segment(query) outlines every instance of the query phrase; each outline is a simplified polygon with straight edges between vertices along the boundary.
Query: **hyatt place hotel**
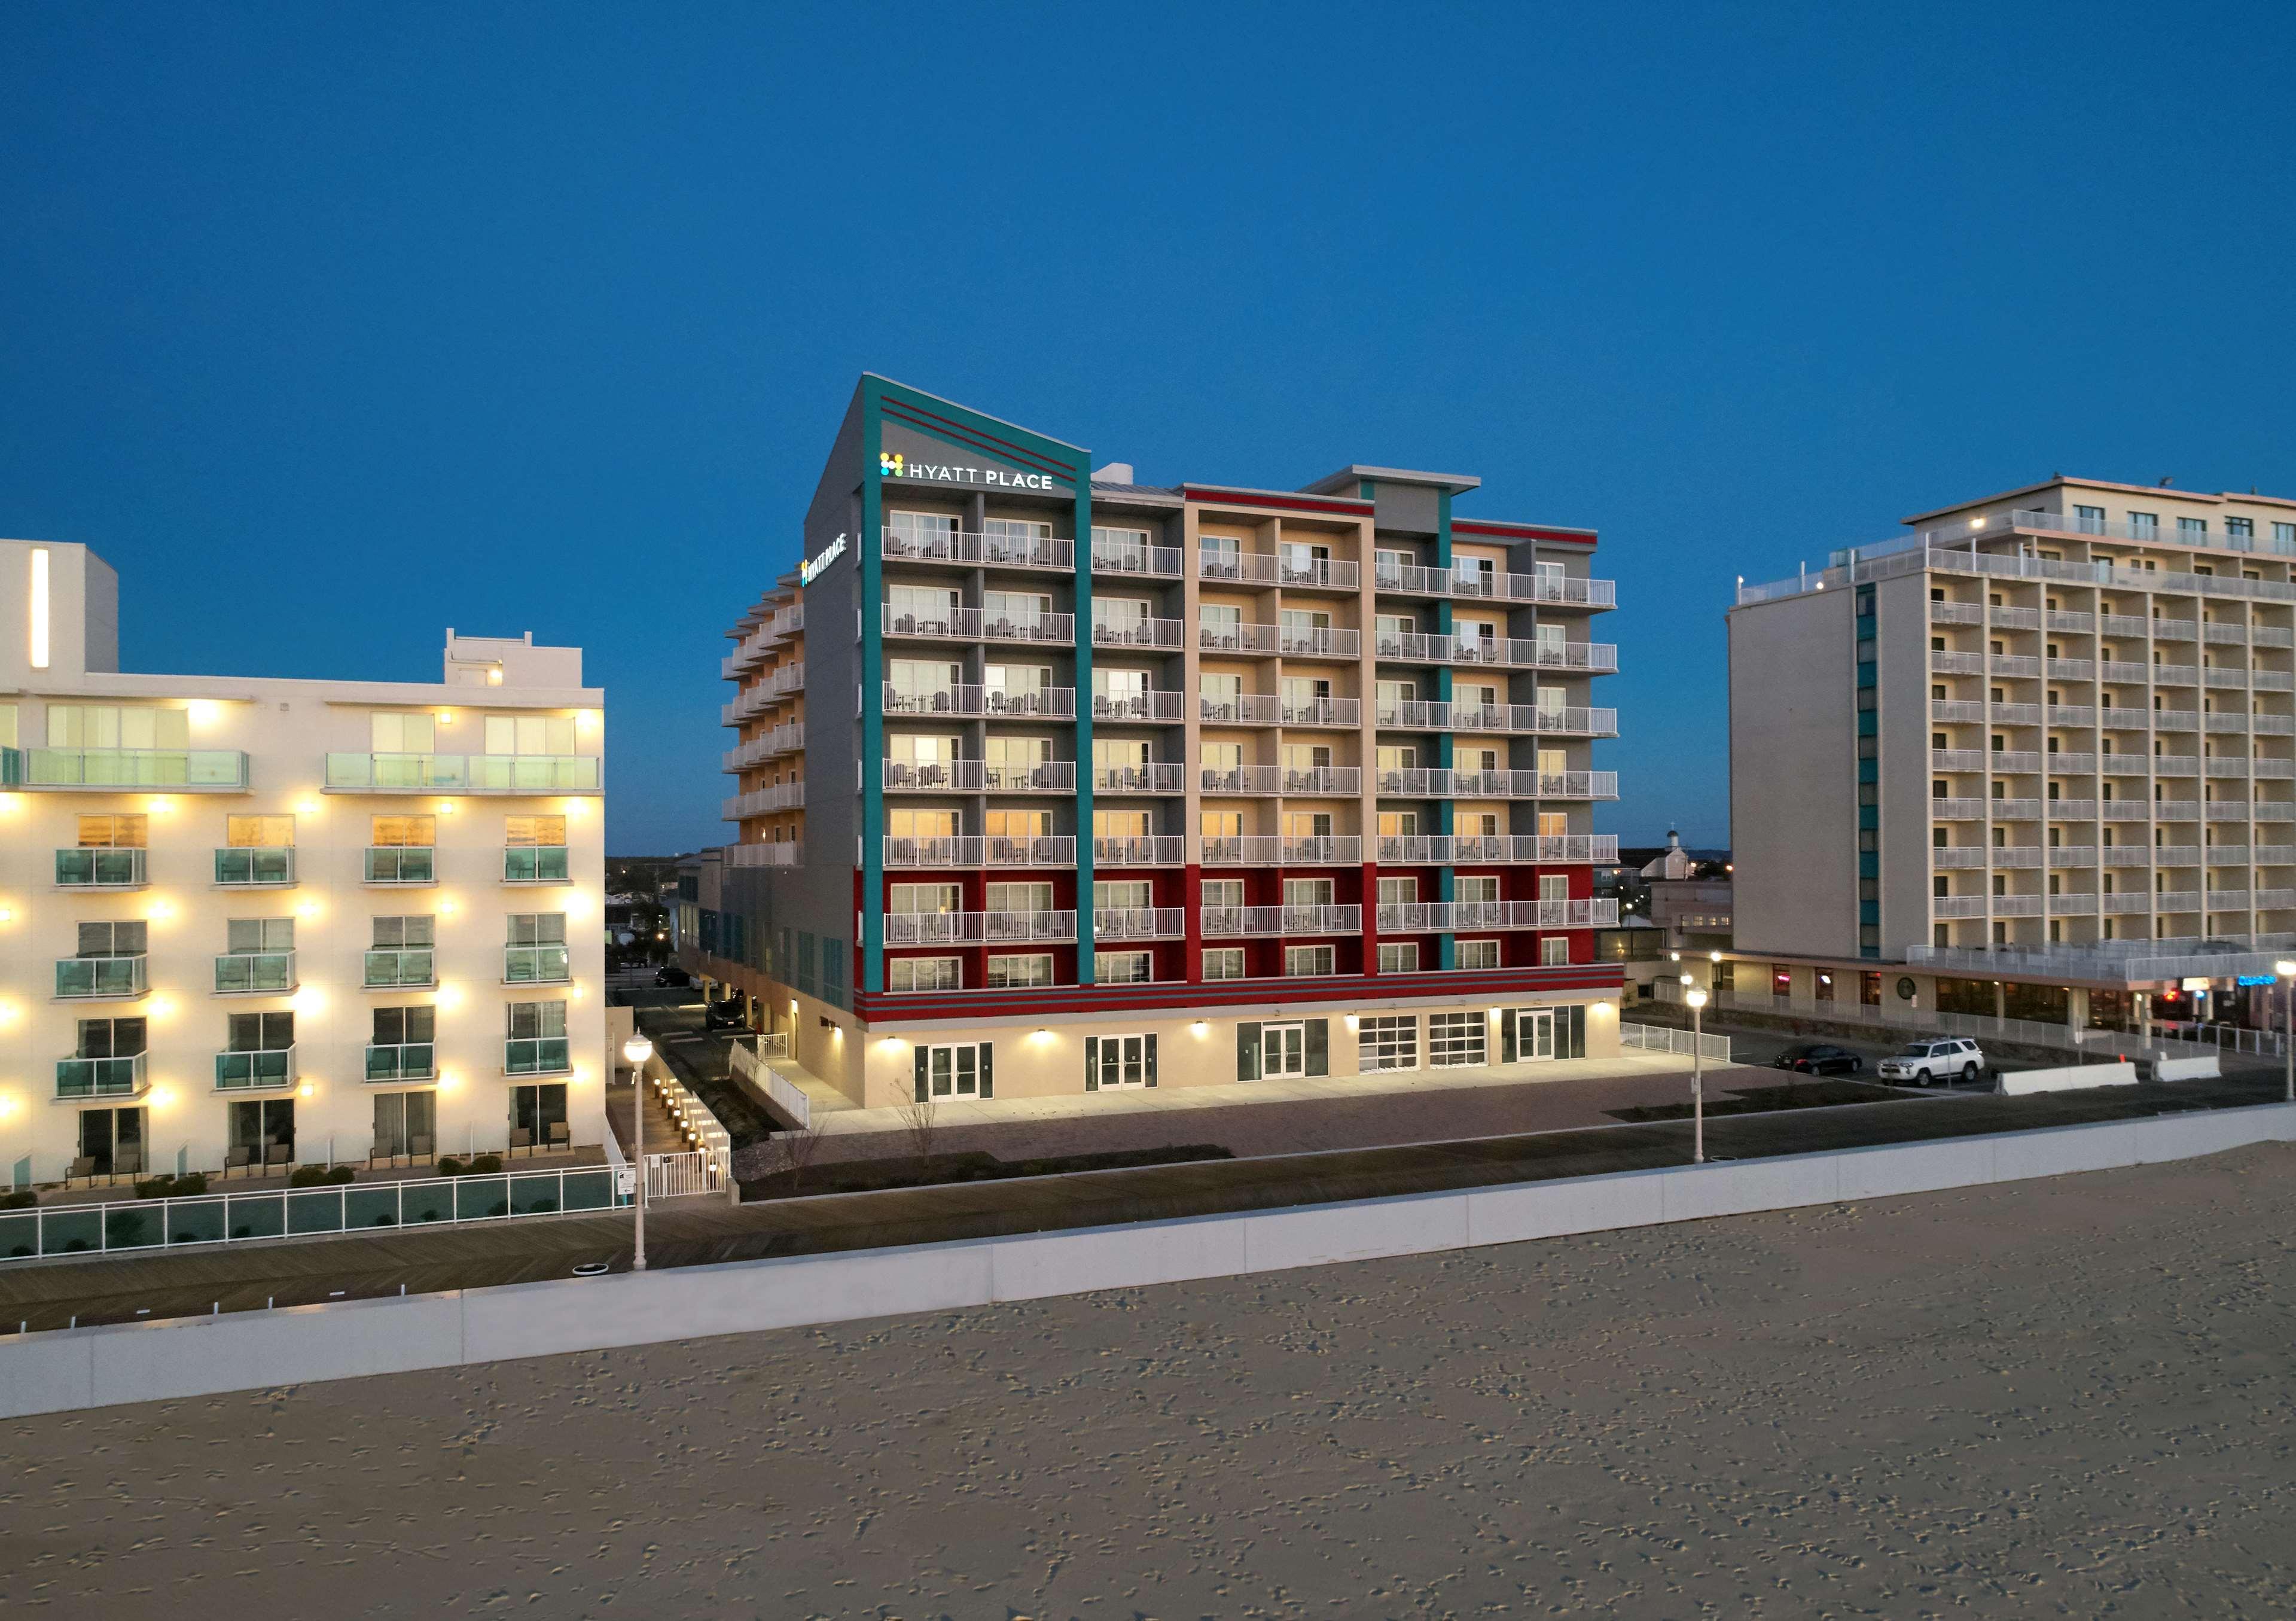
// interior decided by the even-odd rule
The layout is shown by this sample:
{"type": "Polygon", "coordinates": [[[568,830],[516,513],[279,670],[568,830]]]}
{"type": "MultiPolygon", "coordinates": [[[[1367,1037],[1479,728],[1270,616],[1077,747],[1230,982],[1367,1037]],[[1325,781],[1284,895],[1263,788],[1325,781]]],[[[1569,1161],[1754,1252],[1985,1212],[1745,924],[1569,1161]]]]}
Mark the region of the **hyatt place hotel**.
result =
{"type": "Polygon", "coordinates": [[[1617,654],[1595,635],[1614,585],[1595,574],[1593,531],[1455,514],[1480,481],[1466,475],[1350,465],[1299,490],[1137,482],[1130,466],[874,375],[862,377],[805,518],[802,566],[768,588],[731,632],[727,818],[740,838],[691,864],[678,915],[680,959],[786,1041],[789,1057],[864,1107],[927,1095],[947,1100],[1472,1066],[1534,1081],[1546,1064],[1616,1051],[1620,969],[1595,961],[1594,930],[1615,923],[1614,903],[1592,895],[1593,867],[1615,860],[1615,838],[1591,831],[1595,805],[1616,794],[1593,749],[1617,727],[1597,688],[1617,654]]]}

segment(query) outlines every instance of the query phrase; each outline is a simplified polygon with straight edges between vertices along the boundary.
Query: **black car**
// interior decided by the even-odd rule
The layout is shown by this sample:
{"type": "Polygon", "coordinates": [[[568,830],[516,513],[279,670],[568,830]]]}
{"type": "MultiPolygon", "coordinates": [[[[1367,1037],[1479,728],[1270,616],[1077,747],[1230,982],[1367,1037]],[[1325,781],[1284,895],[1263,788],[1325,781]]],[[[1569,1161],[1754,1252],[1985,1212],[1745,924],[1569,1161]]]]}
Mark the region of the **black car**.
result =
{"type": "Polygon", "coordinates": [[[1857,1054],[1836,1046],[1813,1042],[1803,1042],[1788,1046],[1773,1062],[1773,1067],[1812,1074],[1854,1074],[1863,1071],[1863,1060],[1857,1054]]]}
{"type": "Polygon", "coordinates": [[[746,1030],[748,1022],[745,1006],[742,1000],[735,997],[710,1004],[705,1013],[705,1028],[709,1030],[746,1030]]]}
{"type": "Polygon", "coordinates": [[[658,969],[654,981],[655,986],[664,988],[679,988],[690,986],[693,983],[693,976],[689,972],[675,965],[666,965],[658,969]]]}

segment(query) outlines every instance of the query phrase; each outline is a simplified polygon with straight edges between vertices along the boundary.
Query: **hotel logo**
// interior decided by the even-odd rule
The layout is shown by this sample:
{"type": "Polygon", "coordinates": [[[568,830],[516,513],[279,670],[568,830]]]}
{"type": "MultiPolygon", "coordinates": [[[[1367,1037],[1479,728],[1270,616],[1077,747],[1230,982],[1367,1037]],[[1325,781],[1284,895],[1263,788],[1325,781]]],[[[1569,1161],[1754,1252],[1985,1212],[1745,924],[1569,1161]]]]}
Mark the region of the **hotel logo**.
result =
{"type": "Polygon", "coordinates": [[[880,473],[885,476],[900,477],[906,469],[902,454],[890,452],[880,452],[880,473]]]}

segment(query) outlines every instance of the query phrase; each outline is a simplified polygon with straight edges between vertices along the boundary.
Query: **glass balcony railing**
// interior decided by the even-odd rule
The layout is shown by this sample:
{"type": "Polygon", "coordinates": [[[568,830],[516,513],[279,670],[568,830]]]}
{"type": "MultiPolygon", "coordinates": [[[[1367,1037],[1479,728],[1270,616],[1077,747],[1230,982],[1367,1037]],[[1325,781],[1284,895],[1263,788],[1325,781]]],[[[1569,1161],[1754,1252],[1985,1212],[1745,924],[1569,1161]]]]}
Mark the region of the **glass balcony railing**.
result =
{"type": "Polygon", "coordinates": [[[516,885],[562,883],[569,880],[569,852],[567,846],[509,846],[504,848],[504,883],[516,885]]]}
{"type": "Polygon", "coordinates": [[[119,1000],[139,998],[147,993],[147,956],[139,954],[128,956],[58,959],[55,965],[55,996],[60,999],[119,1000]]]}
{"type": "Polygon", "coordinates": [[[276,1088],[292,1085],[298,1077],[294,1047],[258,1051],[227,1051],[216,1055],[216,1088],[223,1090],[276,1088]]]}
{"type": "Polygon", "coordinates": [[[601,761],[596,756],[431,754],[426,753],[330,753],[324,761],[328,789],[387,792],[450,791],[520,793],[596,793],[601,789],[601,761]]]}
{"type": "Polygon", "coordinates": [[[57,1061],[55,1096],[59,1100],[136,1096],[147,1089],[146,1055],[141,1053],[123,1057],[66,1058],[57,1061]]]}
{"type": "Polygon", "coordinates": [[[233,847],[215,850],[215,884],[226,886],[288,886],[296,883],[295,852],[292,847],[233,847]]]}
{"type": "Polygon", "coordinates": [[[365,852],[365,882],[376,885],[428,885],[436,883],[436,852],[432,847],[368,847],[365,852]]]}
{"type": "Polygon", "coordinates": [[[569,1041],[565,1036],[505,1041],[504,1070],[509,1074],[548,1074],[569,1073],[570,1069],[569,1041]]]}
{"type": "Polygon", "coordinates": [[[427,1042],[367,1046],[365,1049],[365,1080],[370,1082],[432,1079],[436,1076],[435,1044],[427,1042]]]}
{"type": "Polygon", "coordinates": [[[430,948],[369,949],[364,955],[364,987],[373,989],[427,987],[435,983],[435,951],[430,948]]]}
{"type": "Polygon", "coordinates": [[[504,983],[563,983],[570,978],[568,949],[563,943],[508,946],[504,950],[504,983]]]}
{"type": "Polygon", "coordinates": [[[248,785],[247,755],[239,751],[29,748],[18,751],[20,786],[28,787],[93,788],[152,788],[243,790],[248,785]]]}
{"type": "Polygon", "coordinates": [[[278,951],[225,954],[215,957],[215,992],[219,994],[247,994],[287,992],[297,987],[295,951],[278,951]]]}
{"type": "Polygon", "coordinates": [[[55,884],[61,887],[92,888],[134,888],[146,884],[146,850],[127,848],[66,848],[55,850],[55,884]]]}

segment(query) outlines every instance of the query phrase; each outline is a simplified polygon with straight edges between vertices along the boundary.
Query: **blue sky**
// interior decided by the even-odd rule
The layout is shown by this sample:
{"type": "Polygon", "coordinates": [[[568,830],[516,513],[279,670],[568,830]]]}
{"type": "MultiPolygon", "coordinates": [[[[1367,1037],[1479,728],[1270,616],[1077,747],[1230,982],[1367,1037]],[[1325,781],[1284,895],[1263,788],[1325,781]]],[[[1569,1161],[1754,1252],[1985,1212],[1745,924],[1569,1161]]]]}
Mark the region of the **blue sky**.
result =
{"type": "Polygon", "coordinates": [[[1142,478],[1297,485],[1351,460],[1480,473],[1466,514],[1599,527],[1624,672],[1606,684],[1626,736],[1600,752],[1623,786],[1597,825],[1640,842],[1677,819],[1694,843],[1727,836],[1722,616],[1735,575],[1770,578],[1943,502],[2065,473],[2296,495],[2296,152],[2284,104],[2296,56],[2296,7],[2079,5],[1485,7],[67,4],[0,7],[0,533],[88,542],[122,571],[125,662],[146,670],[434,679],[443,627],[582,644],[610,701],[610,849],[646,853],[717,841],[720,632],[795,553],[800,515],[855,377],[872,368],[1136,464],[1142,478]]]}

